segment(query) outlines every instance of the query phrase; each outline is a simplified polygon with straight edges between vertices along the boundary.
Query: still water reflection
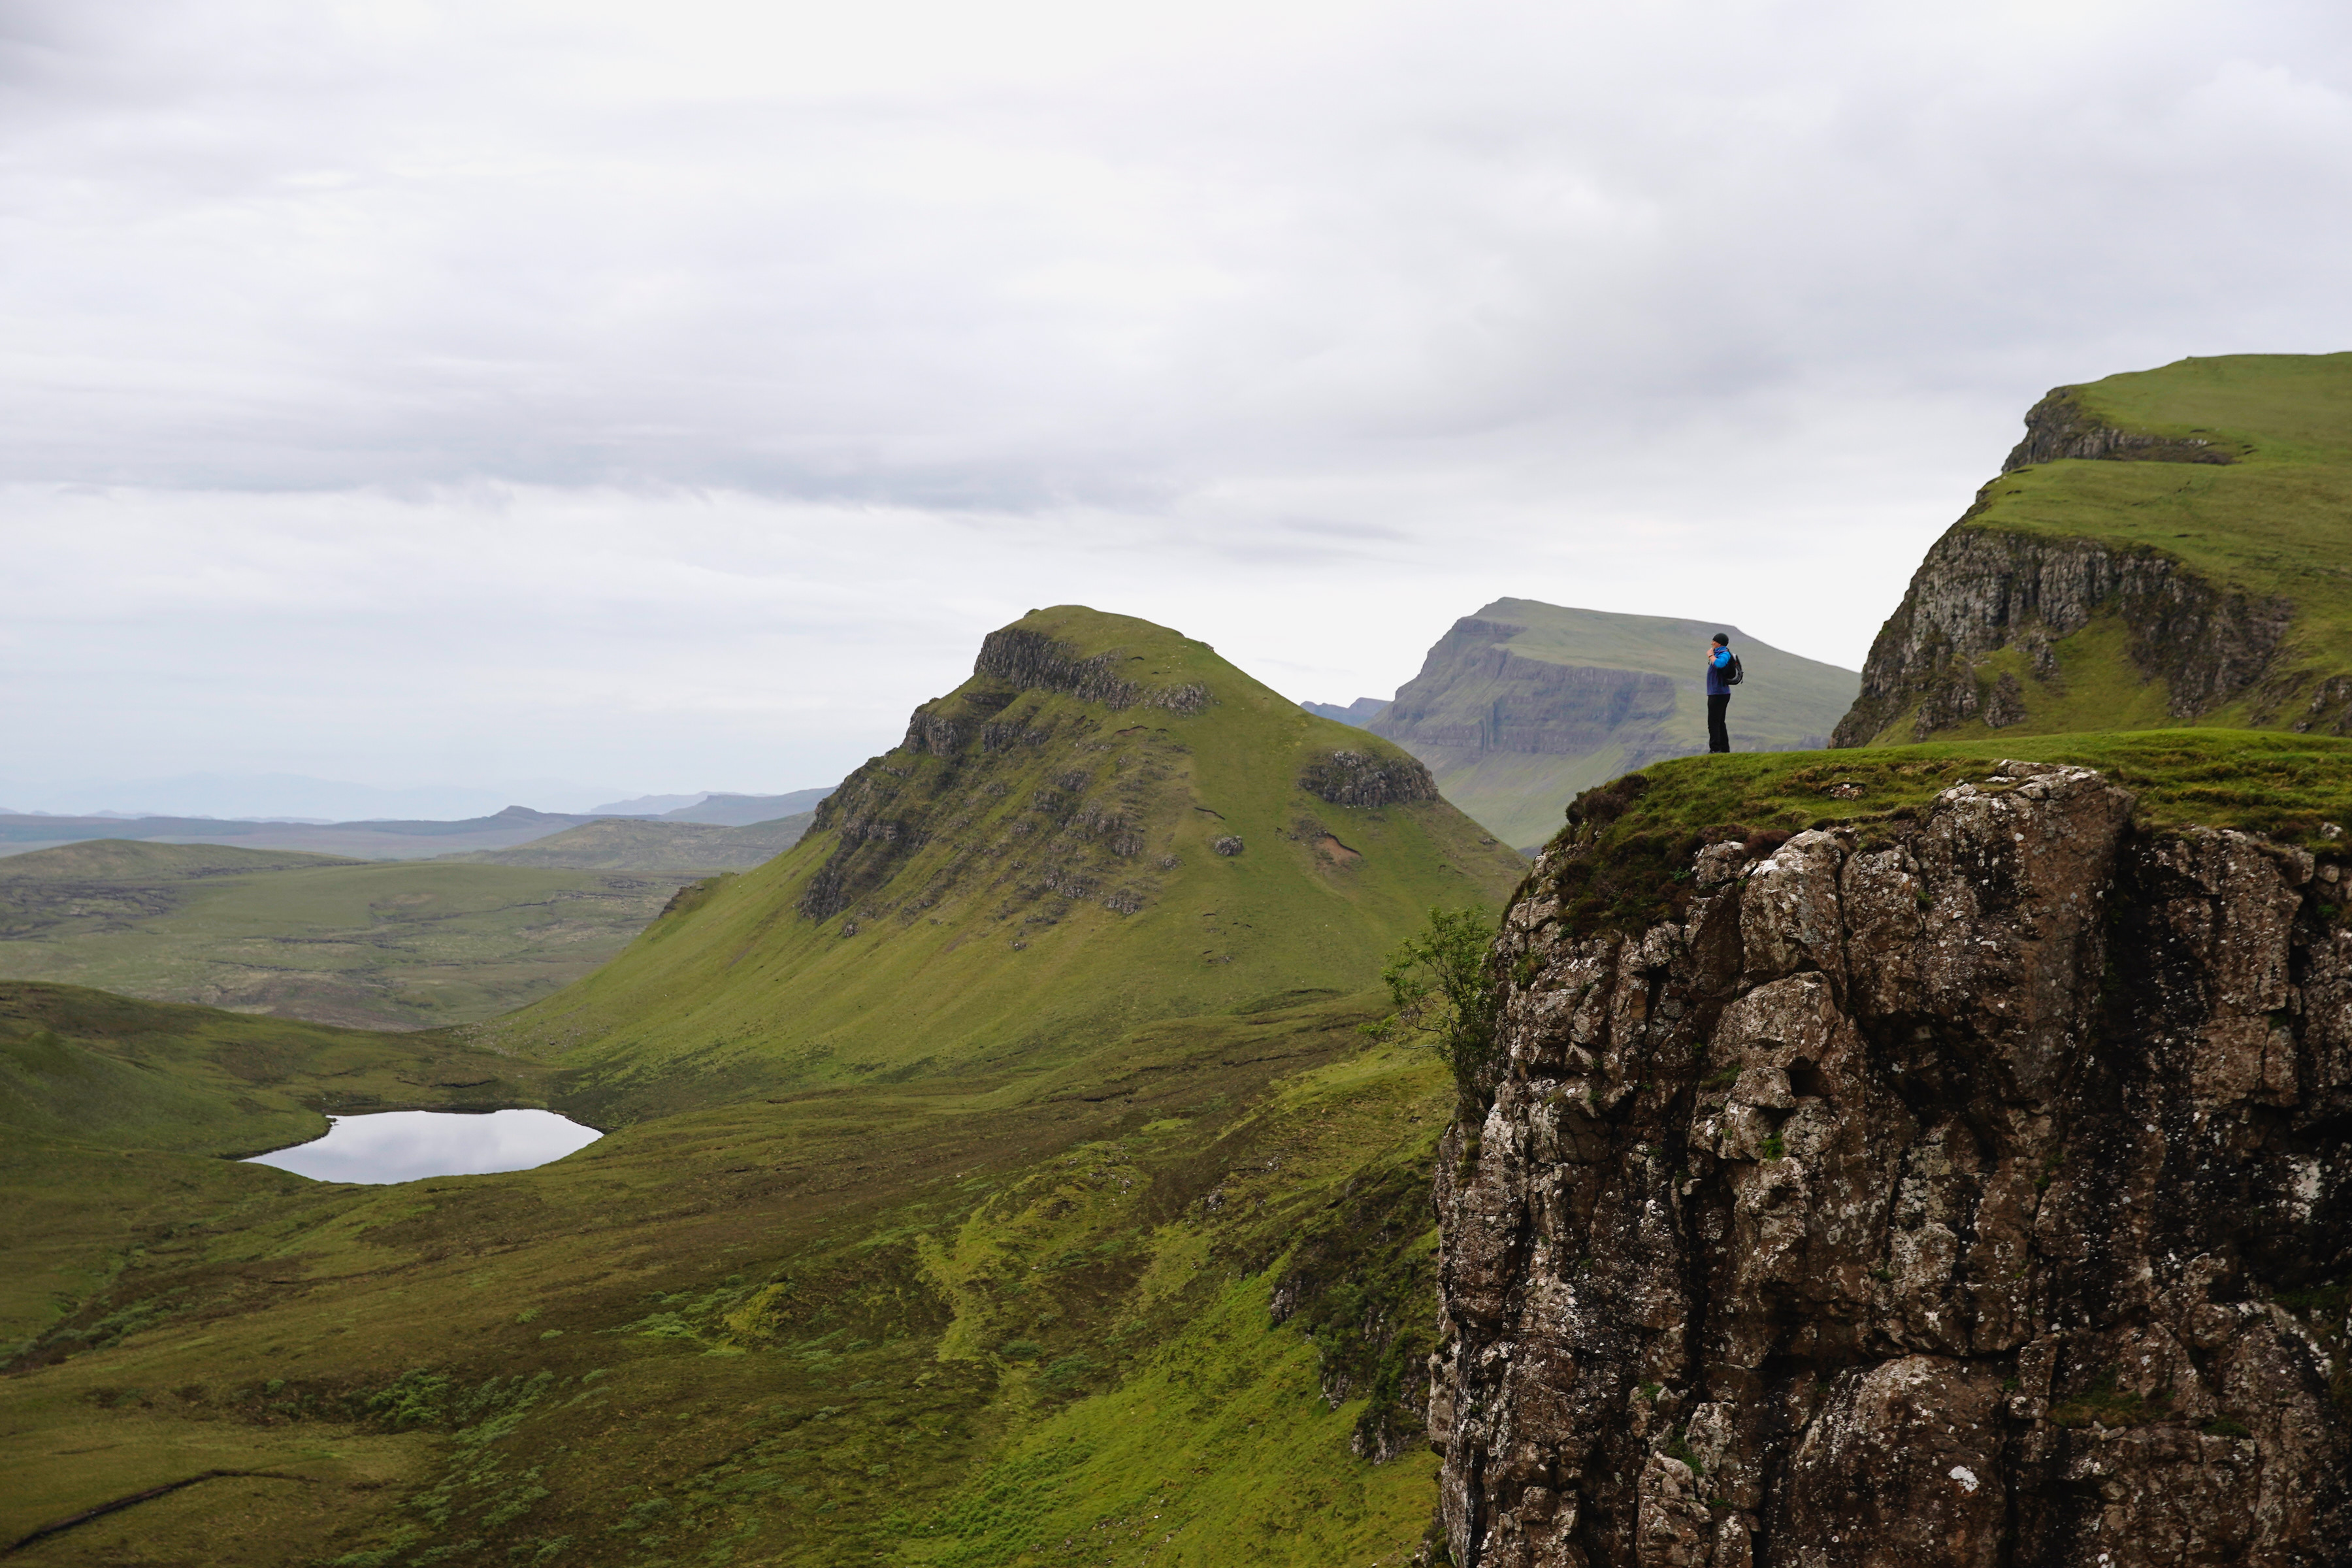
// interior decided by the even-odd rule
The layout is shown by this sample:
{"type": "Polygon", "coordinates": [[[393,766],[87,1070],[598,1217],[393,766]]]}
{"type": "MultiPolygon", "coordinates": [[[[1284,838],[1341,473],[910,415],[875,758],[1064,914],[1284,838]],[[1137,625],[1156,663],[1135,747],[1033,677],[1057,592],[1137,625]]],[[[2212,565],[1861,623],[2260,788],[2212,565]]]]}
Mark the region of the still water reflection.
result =
{"type": "Polygon", "coordinates": [[[598,1139],[602,1134],[551,1111],[533,1110],[506,1110],[480,1114],[427,1111],[399,1111],[331,1119],[330,1132],[309,1143],[257,1157],[252,1161],[322,1181],[367,1184],[391,1184],[442,1175],[525,1170],[556,1160],[598,1139]]]}

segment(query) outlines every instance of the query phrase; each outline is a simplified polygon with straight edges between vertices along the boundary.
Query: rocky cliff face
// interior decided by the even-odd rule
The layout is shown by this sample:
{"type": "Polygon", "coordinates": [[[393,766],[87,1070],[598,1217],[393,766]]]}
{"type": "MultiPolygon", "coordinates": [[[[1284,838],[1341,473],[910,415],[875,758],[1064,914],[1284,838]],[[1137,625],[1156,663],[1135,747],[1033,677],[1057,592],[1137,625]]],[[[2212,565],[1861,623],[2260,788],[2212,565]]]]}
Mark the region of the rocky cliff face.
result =
{"type": "Polygon", "coordinates": [[[1931,547],[1901,604],[1874,643],[1855,705],[1833,731],[1833,747],[1921,740],[1974,719],[1998,730],[2025,718],[2021,684],[2013,672],[1989,674],[1981,667],[1988,655],[2010,646],[2023,649],[2032,674],[2049,680],[2061,678],[2052,646],[2105,614],[2117,615],[2126,629],[2128,658],[2142,680],[2164,680],[2173,718],[2194,721],[2254,687],[2268,670],[2288,631],[2294,605],[2284,598],[2261,599],[2218,586],[2158,551],[1974,526],[1965,519],[1931,547]],[[1902,733],[1886,733],[1908,710],[1912,720],[1902,733]]]}
{"type": "Polygon", "coordinates": [[[1703,848],[1686,868],[1683,906],[1638,933],[1564,930],[1557,891],[1582,848],[1550,849],[1507,913],[1496,960],[1509,979],[1491,1113],[1451,1134],[1439,1166],[1444,1349],[1432,1363],[1431,1437],[1444,1454],[1443,1521],[1462,1568],[2074,1564],[2352,1563],[2352,1403],[2344,1287],[2352,1271],[2352,934],[2343,868],[2231,831],[2138,836],[2126,795],[2091,772],[2011,763],[1982,784],[1955,787],[1913,822],[1800,834],[1759,858],[1736,842],[1703,848]]]}
{"type": "MultiPolygon", "coordinates": [[[[1391,704],[1370,722],[1376,731],[1409,746],[1482,752],[1498,751],[1564,755],[1589,752],[1622,740],[1627,729],[1648,731],[1671,717],[1675,706],[1676,684],[1665,675],[1637,670],[1559,663],[1526,658],[1506,645],[1527,627],[1465,616],[1432,648],[1421,673],[1399,689],[1391,704]],[[1454,699],[1464,689],[1478,689],[1486,700],[1473,708],[1454,699]]],[[[1658,756],[1684,754],[1684,749],[1668,745],[1658,756]]]]}

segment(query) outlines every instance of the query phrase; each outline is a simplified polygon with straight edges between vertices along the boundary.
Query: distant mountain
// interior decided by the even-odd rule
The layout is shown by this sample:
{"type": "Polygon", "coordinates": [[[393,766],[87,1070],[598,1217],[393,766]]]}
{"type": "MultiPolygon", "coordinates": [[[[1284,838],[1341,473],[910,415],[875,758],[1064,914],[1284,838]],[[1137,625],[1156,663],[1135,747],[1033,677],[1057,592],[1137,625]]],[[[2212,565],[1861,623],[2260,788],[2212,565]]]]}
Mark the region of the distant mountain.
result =
{"type": "Polygon", "coordinates": [[[529,778],[454,784],[387,787],[290,773],[189,773],[165,777],[27,780],[5,768],[9,762],[22,766],[22,759],[0,758],[0,790],[34,806],[66,816],[170,816],[247,820],[289,820],[325,824],[369,820],[463,819],[495,813],[505,802],[538,800],[554,809],[584,813],[585,803],[612,793],[558,779],[529,778]]]}
{"type": "Polygon", "coordinates": [[[1568,800],[1582,790],[1658,760],[1706,752],[1703,658],[1716,631],[1729,631],[1747,677],[1729,706],[1728,722],[1735,751],[1782,751],[1822,747],[1859,689],[1859,673],[1788,654],[1719,623],[1586,610],[1506,597],[1457,622],[1432,648],[1423,668],[1366,727],[1402,744],[1429,766],[1446,798],[1510,844],[1534,847],[1556,830],[1568,800]]]}
{"type": "Polygon", "coordinates": [[[700,797],[697,803],[661,813],[665,820],[727,826],[741,826],[768,822],[810,811],[833,793],[833,785],[772,795],[713,793],[700,797]]]}
{"type": "Polygon", "coordinates": [[[320,825],[161,816],[127,819],[94,816],[0,816],[0,856],[94,839],[151,840],[184,844],[226,844],[255,849],[287,850],[373,859],[421,858],[461,851],[513,847],[596,819],[588,816],[539,812],[518,805],[488,816],[455,820],[376,820],[320,825]]]}
{"type": "Polygon", "coordinates": [[[460,853],[436,858],[482,864],[571,869],[710,871],[749,868],[795,845],[804,834],[814,814],[804,811],[779,819],[736,826],[635,818],[606,818],[565,830],[518,848],[460,853]]]}
{"type": "Polygon", "coordinates": [[[596,816],[657,816],[680,807],[690,806],[709,797],[709,791],[688,794],[651,795],[592,806],[590,814],[596,816]]]}
{"type": "Polygon", "coordinates": [[[1365,727],[1390,704],[1387,700],[1364,697],[1345,707],[1333,704],[1302,701],[1300,706],[1307,711],[1353,726],[1365,727]]]}

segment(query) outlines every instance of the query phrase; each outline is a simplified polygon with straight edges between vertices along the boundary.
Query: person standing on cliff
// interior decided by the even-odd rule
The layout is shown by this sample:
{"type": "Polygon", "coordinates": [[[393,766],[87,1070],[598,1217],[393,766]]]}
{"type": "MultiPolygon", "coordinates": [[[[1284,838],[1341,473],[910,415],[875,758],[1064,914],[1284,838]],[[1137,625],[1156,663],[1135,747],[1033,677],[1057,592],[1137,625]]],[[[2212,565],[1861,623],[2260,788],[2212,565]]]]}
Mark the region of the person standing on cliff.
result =
{"type": "Polygon", "coordinates": [[[1735,662],[1729,648],[1727,634],[1718,632],[1714,637],[1708,651],[1706,671],[1706,685],[1707,706],[1708,750],[1710,753],[1729,752],[1731,749],[1727,724],[1727,711],[1731,694],[1731,674],[1735,662]]]}

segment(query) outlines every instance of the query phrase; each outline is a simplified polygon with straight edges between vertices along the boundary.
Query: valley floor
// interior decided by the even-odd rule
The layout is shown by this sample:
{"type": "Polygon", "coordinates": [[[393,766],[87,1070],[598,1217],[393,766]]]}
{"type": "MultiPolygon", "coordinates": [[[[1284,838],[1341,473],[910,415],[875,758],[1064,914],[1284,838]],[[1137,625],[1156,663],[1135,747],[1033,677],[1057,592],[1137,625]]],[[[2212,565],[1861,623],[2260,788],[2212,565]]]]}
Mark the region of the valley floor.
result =
{"type": "MultiPolygon", "coordinates": [[[[26,1563],[1403,1563],[1423,1538],[1433,1470],[1412,1396],[1427,1345],[1433,1232],[1425,1167],[1453,1100],[1450,1080],[1431,1057],[1364,1046],[1368,997],[1152,1026],[1043,1079],[812,1091],[643,1122],[540,1171],[372,1187],[330,1187],[196,1149],[142,1147],[152,1126],[8,1141],[9,1269],[28,1286],[4,1303],[18,1346],[0,1394],[12,1459],[0,1536],[26,1563]]],[[[128,1037],[83,1028],[52,992],[3,1041],[19,1094],[31,1096],[128,1037]]],[[[453,1047],[415,1035],[353,1037],[341,1048],[408,1053],[339,1072],[348,1083],[466,1078],[453,1047]]],[[[316,1092],[290,1055],[279,1072],[243,1064],[262,1093],[316,1092]]],[[[562,1102],[561,1079],[523,1078],[507,1094],[562,1102]]],[[[214,1143],[235,1141],[241,1118],[222,1111],[214,1143]]]]}

